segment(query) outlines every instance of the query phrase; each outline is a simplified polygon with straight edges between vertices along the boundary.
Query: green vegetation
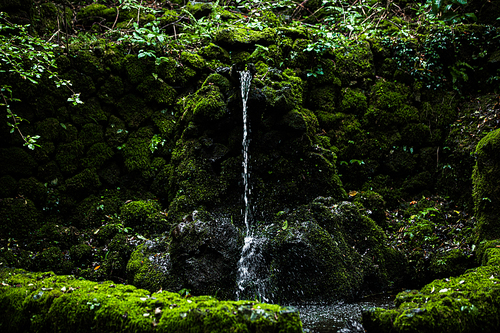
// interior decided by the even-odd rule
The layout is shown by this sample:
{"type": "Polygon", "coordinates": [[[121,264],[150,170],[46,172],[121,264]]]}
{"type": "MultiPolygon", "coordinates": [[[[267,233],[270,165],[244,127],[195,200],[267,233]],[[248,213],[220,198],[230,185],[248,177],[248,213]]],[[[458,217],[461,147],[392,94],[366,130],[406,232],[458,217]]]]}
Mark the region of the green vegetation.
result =
{"type": "Polygon", "coordinates": [[[220,332],[227,331],[250,332],[301,332],[302,328],[298,311],[289,308],[255,302],[241,301],[219,301],[210,296],[184,297],[178,294],[160,290],[153,293],[127,285],[107,281],[100,283],[77,279],[73,276],[57,276],[53,272],[31,273],[17,269],[1,269],[0,274],[1,285],[0,290],[2,324],[2,331],[7,332],[59,330],[81,332],[90,330],[98,332],[123,331],[180,332],[187,330],[199,332],[220,332]]]}
{"type": "MultiPolygon", "coordinates": [[[[477,310],[489,319],[487,303],[471,272],[481,275],[478,284],[494,289],[484,277],[497,266],[467,270],[494,257],[498,229],[496,129],[499,121],[500,34],[499,1],[453,0],[442,1],[306,0],[188,2],[177,0],[163,3],[122,0],[70,1],[51,2],[10,1],[8,6],[0,3],[0,18],[0,107],[8,123],[0,122],[0,217],[0,266],[53,272],[103,283],[80,282],[82,289],[129,282],[152,293],[161,289],[191,295],[207,294],[226,299],[234,298],[245,227],[242,215],[242,121],[239,71],[249,70],[252,75],[248,103],[251,203],[255,208],[252,225],[268,242],[262,245],[264,282],[280,300],[317,301],[319,293],[328,301],[404,286],[416,289],[433,280],[464,274],[452,287],[468,286],[467,301],[443,291],[443,301],[428,291],[436,310],[464,317],[463,330],[473,329],[477,310]],[[326,277],[316,284],[310,277],[319,272],[326,277]],[[480,303],[472,298],[476,289],[480,303]],[[64,87],[71,87],[70,99],[64,87]]],[[[81,294],[73,299],[59,285],[52,290],[26,289],[23,281],[21,289],[2,285],[0,295],[33,292],[26,303],[7,303],[21,315],[12,316],[32,330],[44,330],[49,309],[66,299],[87,322],[95,318],[96,330],[106,330],[109,318],[122,327],[158,327],[170,321],[150,311],[131,314],[108,312],[111,297],[81,294]]],[[[235,331],[260,331],[260,321],[280,326],[281,314],[239,305],[227,305],[235,331]]],[[[413,300],[383,318],[420,318],[421,299],[413,300]]],[[[215,306],[209,312],[189,311],[171,313],[210,327],[215,306]]],[[[449,289],[435,280],[435,288],[449,289]]],[[[50,313],[63,313],[57,306],[50,313]]]]}

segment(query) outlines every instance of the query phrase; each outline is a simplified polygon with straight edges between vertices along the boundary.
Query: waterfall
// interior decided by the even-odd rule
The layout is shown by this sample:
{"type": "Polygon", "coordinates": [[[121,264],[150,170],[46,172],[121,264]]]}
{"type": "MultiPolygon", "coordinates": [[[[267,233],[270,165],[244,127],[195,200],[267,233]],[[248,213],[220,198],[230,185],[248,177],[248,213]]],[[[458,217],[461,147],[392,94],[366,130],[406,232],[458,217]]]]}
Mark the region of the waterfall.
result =
{"type": "Polygon", "coordinates": [[[242,297],[260,297],[263,301],[267,301],[264,295],[265,291],[265,279],[261,278],[262,274],[262,266],[264,262],[262,254],[262,245],[265,240],[261,238],[255,237],[252,228],[252,220],[253,218],[250,199],[251,192],[249,162],[250,158],[249,153],[249,145],[250,141],[249,134],[249,128],[247,110],[247,103],[252,77],[250,71],[240,71],[241,94],[242,100],[243,126],[243,140],[242,144],[243,148],[243,171],[242,175],[244,186],[244,219],[246,230],[244,244],[238,266],[237,297],[238,301],[242,297]]]}
{"type": "Polygon", "coordinates": [[[250,140],[248,136],[249,128],[248,124],[247,107],[247,103],[252,77],[250,71],[240,71],[241,94],[242,98],[243,127],[243,140],[242,144],[243,148],[243,171],[244,195],[244,220],[246,228],[246,235],[248,236],[250,233],[250,227],[252,215],[251,213],[250,198],[249,169],[249,146],[250,140]]]}

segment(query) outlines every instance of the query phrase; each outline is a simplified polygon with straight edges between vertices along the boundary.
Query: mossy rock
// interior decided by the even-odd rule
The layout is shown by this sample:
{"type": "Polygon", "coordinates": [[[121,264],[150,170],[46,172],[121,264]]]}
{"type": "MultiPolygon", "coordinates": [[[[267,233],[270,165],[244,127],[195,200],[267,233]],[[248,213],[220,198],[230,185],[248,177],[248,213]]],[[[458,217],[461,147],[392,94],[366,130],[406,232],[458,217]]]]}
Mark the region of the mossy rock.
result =
{"type": "Polygon", "coordinates": [[[420,290],[406,291],[398,294],[395,300],[396,309],[389,309],[373,308],[363,311],[362,319],[364,328],[369,332],[473,332],[477,331],[494,332],[498,329],[498,313],[500,306],[497,295],[500,287],[498,276],[500,267],[494,264],[476,268],[468,271],[463,275],[434,281],[426,285],[420,290]]]}
{"type": "Polygon", "coordinates": [[[101,187],[101,183],[98,175],[95,169],[91,168],[86,168],[81,172],[70,178],[66,180],[66,185],[71,194],[80,196],[84,196],[97,191],[101,187]]]}
{"type": "Polygon", "coordinates": [[[340,102],[340,107],[343,112],[347,113],[351,113],[362,116],[366,111],[368,107],[367,98],[365,94],[359,89],[346,88],[342,90],[342,99],[340,102]]]}
{"type": "Polygon", "coordinates": [[[25,197],[30,199],[39,206],[44,204],[46,200],[48,190],[46,186],[40,182],[34,177],[31,177],[26,179],[20,179],[18,183],[18,193],[25,197]]]}
{"type": "Polygon", "coordinates": [[[9,175],[5,175],[5,176],[0,177],[0,198],[14,197],[16,193],[15,194],[17,187],[17,182],[13,177],[9,175]]]}
{"type": "Polygon", "coordinates": [[[500,213],[500,157],[499,153],[500,149],[500,130],[494,130],[489,133],[479,142],[476,148],[476,163],[473,173],[473,191],[474,207],[478,223],[476,230],[477,236],[476,241],[489,240],[500,238],[500,226],[498,217],[500,213]]]}
{"type": "Polygon", "coordinates": [[[164,82],[154,78],[153,76],[149,76],[136,88],[143,96],[146,102],[153,102],[161,106],[165,106],[172,105],[174,102],[177,94],[176,90],[164,82]]]}
{"type": "Polygon", "coordinates": [[[232,86],[230,81],[225,77],[220,74],[216,73],[212,74],[210,74],[205,80],[202,86],[203,87],[205,87],[211,85],[216,85],[219,89],[224,95],[224,96],[229,97],[231,91],[233,87],[232,86]]]}
{"type": "Polygon", "coordinates": [[[12,147],[8,148],[0,148],[0,175],[8,175],[31,176],[36,168],[37,164],[33,157],[24,149],[17,147],[12,147]]]}
{"type": "Polygon", "coordinates": [[[136,171],[141,171],[148,170],[150,166],[151,160],[151,153],[149,149],[151,142],[151,138],[145,137],[129,137],[123,149],[124,162],[125,166],[129,172],[136,171]]]}
{"type": "Polygon", "coordinates": [[[74,142],[59,145],[56,154],[55,159],[62,173],[68,175],[74,174],[78,170],[80,163],[80,159],[83,155],[84,149],[84,145],[79,141],[72,141],[74,142]]]}
{"type": "Polygon", "coordinates": [[[113,157],[114,153],[110,147],[104,142],[100,142],[91,146],[88,150],[85,157],[82,160],[82,166],[85,168],[92,168],[99,169],[105,163],[113,157]]]}
{"type": "Polygon", "coordinates": [[[94,22],[104,19],[109,22],[113,22],[115,20],[117,11],[116,12],[116,8],[109,8],[102,4],[93,3],[79,10],[77,14],[77,19],[83,22],[83,24],[88,25],[94,22]]]}
{"type": "Polygon", "coordinates": [[[126,140],[128,136],[129,132],[125,123],[125,122],[115,115],[111,115],[109,119],[108,127],[106,129],[105,134],[105,138],[110,147],[117,147],[122,145],[126,140]]]}
{"type": "Polygon", "coordinates": [[[55,118],[47,118],[35,124],[37,136],[38,134],[43,140],[52,141],[58,141],[60,133],[63,129],[59,120],[55,118]]]}
{"type": "Polygon", "coordinates": [[[217,31],[214,40],[217,44],[222,46],[241,47],[249,46],[255,44],[265,45],[269,45],[273,44],[276,36],[276,31],[270,28],[266,28],[261,31],[254,30],[242,28],[227,28],[225,29],[221,29],[217,31]]]}
{"type": "Polygon", "coordinates": [[[139,127],[145,120],[151,116],[152,111],[141,98],[133,94],[127,94],[119,100],[118,105],[118,116],[123,119],[128,127],[135,128],[139,127]]]}
{"type": "Polygon", "coordinates": [[[17,198],[5,198],[0,201],[0,214],[3,222],[0,226],[0,234],[2,238],[25,238],[34,233],[39,227],[41,222],[40,217],[40,213],[36,208],[33,202],[29,199],[17,198]]]}
{"type": "Polygon", "coordinates": [[[224,97],[221,92],[218,86],[212,85],[206,85],[198,90],[195,94],[185,97],[177,103],[184,106],[183,119],[200,123],[217,120],[225,116],[227,112],[227,108],[224,97]]]}
{"type": "Polygon", "coordinates": [[[100,123],[104,122],[108,119],[108,115],[104,112],[97,98],[92,98],[86,100],[84,104],[80,104],[71,107],[71,120],[73,124],[82,126],[82,125],[90,123],[100,123]]]}
{"type": "Polygon", "coordinates": [[[122,66],[128,79],[133,85],[137,85],[141,83],[150,73],[154,72],[152,67],[152,63],[148,61],[144,58],[139,58],[135,55],[129,54],[122,59],[122,66]]]}
{"type": "Polygon", "coordinates": [[[121,76],[110,75],[99,89],[98,92],[98,96],[101,102],[105,104],[109,104],[113,105],[117,103],[119,99],[124,93],[124,85],[121,76]]]}
{"type": "Polygon", "coordinates": [[[375,70],[373,56],[370,46],[368,42],[361,42],[357,44],[342,48],[337,48],[332,51],[337,64],[337,70],[339,71],[339,75],[343,85],[344,86],[350,85],[354,82],[360,83],[367,79],[373,78],[375,75],[375,70]]]}
{"type": "Polygon", "coordinates": [[[171,230],[171,238],[147,243],[138,247],[132,256],[127,268],[129,278],[136,284],[151,290],[157,290],[161,287],[165,290],[178,290],[182,288],[187,288],[194,294],[204,293],[215,294],[225,299],[234,297],[236,279],[237,263],[240,256],[241,236],[235,226],[231,223],[229,218],[216,220],[207,213],[195,211],[185,217],[184,221],[171,230]]]}
{"type": "Polygon", "coordinates": [[[177,60],[171,57],[167,57],[167,58],[163,60],[157,68],[156,72],[160,78],[170,85],[175,88],[179,88],[183,86],[193,78],[196,74],[195,70],[188,66],[184,66],[177,60]]]}
{"type": "Polygon", "coordinates": [[[149,234],[159,233],[168,230],[168,226],[166,218],[166,215],[161,212],[161,207],[156,201],[133,201],[122,206],[120,210],[120,216],[123,220],[124,226],[130,227],[139,232],[146,232],[149,234]]]}
{"type": "Polygon", "coordinates": [[[85,148],[87,148],[92,145],[98,142],[102,142],[103,140],[103,134],[102,127],[97,124],[93,123],[89,123],[84,125],[79,133],[78,137],[79,141],[83,144],[85,148]]]}
{"type": "Polygon", "coordinates": [[[182,52],[180,56],[180,59],[183,64],[192,67],[194,70],[199,71],[204,69],[206,65],[206,61],[199,55],[195,53],[187,52],[182,52]]]}
{"type": "Polygon", "coordinates": [[[99,283],[77,279],[73,276],[57,276],[53,272],[29,273],[23,270],[2,269],[0,277],[3,282],[0,294],[0,322],[5,333],[36,330],[45,331],[60,330],[78,332],[90,330],[97,332],[134,331],[140,330],[144,332],[179,332],[187,330],[216,332],[231,331],[249,332],[254,331],[263,332],[267,331],[302,332],[302,327],[298,311],[279,306],[247,301],[219,301],[209,296],[192,297],[187,299],[177,294],[165,291],[152,294],[148,291],[129,285],[119,284],[109,281],[99,283]]]}
{"type": "Polygon", "coordinates": [[[199,52],[200,55],[206,59],[211,60],[218,60],[222,62],[223,63],[229,64],[230,60],[230,54],[226,50],[219,46],[212,43],[209,43],[209,44],[201,48],[199,52]]]}

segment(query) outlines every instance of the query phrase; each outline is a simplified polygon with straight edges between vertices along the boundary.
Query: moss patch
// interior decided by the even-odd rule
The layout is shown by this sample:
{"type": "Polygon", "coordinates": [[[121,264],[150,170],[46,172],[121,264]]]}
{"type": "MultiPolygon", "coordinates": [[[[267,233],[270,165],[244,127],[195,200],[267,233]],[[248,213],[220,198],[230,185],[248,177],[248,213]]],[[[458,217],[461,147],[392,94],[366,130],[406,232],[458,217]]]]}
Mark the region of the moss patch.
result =
{"type": "Polygon", "coordinates": [[[221,332],[225,331],[250,332],[276,331],[281,332],[301,332],[302,330],[298,312],[279,306],[246,301],[232,302],[221,302],[209,296],[184,298],[178,294],[162,291],[152,294],[147,291],[128,285],[115,284],[109,281],[98,284],[94,282],[76,279],[72,276],[58,276],[51,273],[29,273],[23,270],[3,269],[0,273],[1,284],[0,289],[0,309],[2,330],[7,333],[25,331],[51,331],[60,330],[78,332],[90,330],[97,332],[130,331],[153,332],[179,332],[187,330],[199,332],[221,332]]]}

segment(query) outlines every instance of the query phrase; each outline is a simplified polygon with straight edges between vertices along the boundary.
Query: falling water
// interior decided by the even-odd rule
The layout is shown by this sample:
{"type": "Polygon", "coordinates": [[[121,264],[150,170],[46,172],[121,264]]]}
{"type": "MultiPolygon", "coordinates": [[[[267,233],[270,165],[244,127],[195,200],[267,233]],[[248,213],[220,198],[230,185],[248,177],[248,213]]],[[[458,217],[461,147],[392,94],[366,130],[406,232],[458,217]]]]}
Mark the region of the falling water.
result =
{"type": "Polygon", "coordinates": [[[245,206],[244,215],[244,220],[246,228],[246,235],[248,236],[250,234],[251,212],[250,201],[249,166],[249,152],[248,152],[250,140],[248,136],[249,128],[248,129],[247,104],[248,96],[250,88],[252,77],[250,71],[240,71],[241,92],[242,100],[243,108],[242,106],[243,114],[243,140],[242,144],[243,148],[243,172],[244,194],[244,202],[245,206]]]}
{"type": "Polygon", "coordinates": [[[240,259],[238,263],[238,279],[237,300],[241,297],[258,297],[264,300],[265,282],[260,276],[262,276],[262,266],[263,262],[262,249],[262,244],[264,240],[255,236],[251,228],[252,220],[252,215],[250,197],[251,192],[249,164],[249,131],[247,111],[247,103],[252,77],[250,71],[240,71],[241,92],[243,109],[243,174],[242,174],[244,186],[244,220],[246,228],[245,240],[240,259]]]}

